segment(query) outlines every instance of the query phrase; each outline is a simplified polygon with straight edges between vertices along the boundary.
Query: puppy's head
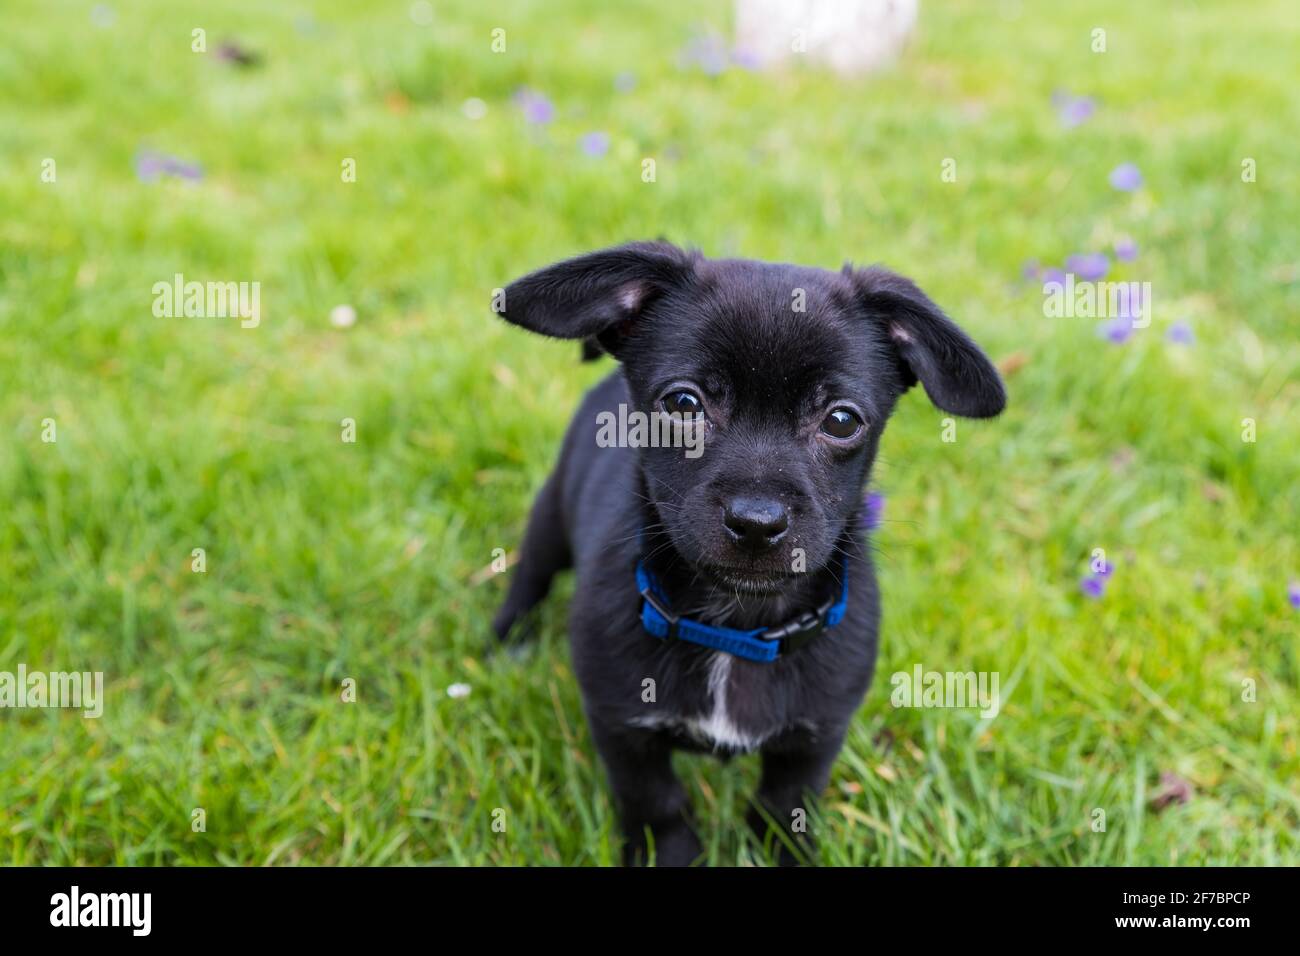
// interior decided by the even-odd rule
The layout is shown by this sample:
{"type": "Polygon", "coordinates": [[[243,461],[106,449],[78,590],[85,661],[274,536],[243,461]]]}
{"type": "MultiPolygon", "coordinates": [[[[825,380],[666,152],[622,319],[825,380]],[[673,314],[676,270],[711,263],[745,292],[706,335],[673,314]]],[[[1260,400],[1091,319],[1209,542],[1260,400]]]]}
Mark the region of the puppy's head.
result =
{"type": "Polygon", "coordinates": [[[655,421],[671,415],[684,439],[674,447],[644,447],[641,454],[645,482],[666,533],[681,556],[717,583],[742,591],[776,594],[800,573],[831,563],[838,542],[857,509],[885,422],[900,395],[918,381],[938,408],[967,417],[989,417],[1001,412],[1006,399],[999,375],[979,348],[911,281],[881,268],[826,270],[743,260],[709,260],[666,243],[634,243],[568,260],[523,277],[505,288],[503,317],[515,324],[553,337],[593,339],[622,362],[635,410],[655,421]]]}

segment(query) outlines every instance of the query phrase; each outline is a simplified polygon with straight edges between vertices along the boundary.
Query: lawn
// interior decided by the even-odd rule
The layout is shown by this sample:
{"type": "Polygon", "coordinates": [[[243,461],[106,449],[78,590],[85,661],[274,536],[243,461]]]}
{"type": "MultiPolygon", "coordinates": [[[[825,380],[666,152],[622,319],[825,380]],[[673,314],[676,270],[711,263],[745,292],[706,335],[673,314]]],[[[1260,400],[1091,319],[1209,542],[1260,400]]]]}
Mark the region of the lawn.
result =
{"type": "MultiPolygon", "coordinates": [[[[0,14],[0,670],[103,671],[103,717],[51,709],[0,709],[0,861],[17,864],[610,864],[619,858],[614,812],[586,728],[564,638],[567,580],[545,607],[542,641],[520,658],[486,654],[488,620],[506,581],[490,571],[495,548],[511,553],[579,395],[609,368],[503,324],[488,308],[494,288],[550,260],[630,239],[664,237],[706,252],[822,265],[881,262],[912,276],[1004,366],[1011,404],[999,420],[958,423],[954,442],[920,392],[907,396],[886,434],[872,485],[887,502],[875,539],[886,613],[879,668],[815,821],[824,864],[1295,864],[1300,862],[1300,609],[1300,489],[1300,98],[1295,63],[1300,21],[1294,2],[924,2],[914,41],[896,65],[865,79],[711,63],[731,24],[727,3],[435,2],[431,12],[399,2],[305,4],[8,0],[0,14]],[[1105,252],[1113,278],[1151,282],[1152,325],[1111,342],[1090,318],[1048,318],[1032,267],[1105,252]],[[889,675],[925,669],[999,673],[1001,713],[891,707],[889,675]],[[260,322],[154,315],[154,285],[185,279],[260,283],[260,322]],[[1096,548],[1114,568],[1098,597],[1081,586],[1096,548]],[[1141,171],[1138,189],[1116,189],[1108,179],[1125,162],[1141,171]],[[258,56],[242,67],[221,44],[258,56]]],[[[742,822],[756,762],[680,758],[713,864],[757,862],[742,822]]]]}

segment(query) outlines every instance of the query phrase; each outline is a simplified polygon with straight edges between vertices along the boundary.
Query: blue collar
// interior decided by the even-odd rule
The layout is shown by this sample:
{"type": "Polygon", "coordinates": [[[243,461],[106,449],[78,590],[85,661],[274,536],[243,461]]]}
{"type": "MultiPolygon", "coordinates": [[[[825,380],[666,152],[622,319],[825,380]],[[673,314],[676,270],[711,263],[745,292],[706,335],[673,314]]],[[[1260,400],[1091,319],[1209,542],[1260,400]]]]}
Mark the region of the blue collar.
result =
{"type": "Polygon", "coordinates": [[[837,625],[845,615],[848,599],[848,562],[844,559],[841,570],[841,587],[838,598],[828,599],[812,611],[806,611],[778,626],[745,630],[710,625],[673,614],[656,575],[640,559],[635,569],[637,585],[643,598],[641,621],[644,629],[653,636],[667,641],[682,640],[728,653],[755,662],[770,663],[806,645],[823,631],[837,625]]]}

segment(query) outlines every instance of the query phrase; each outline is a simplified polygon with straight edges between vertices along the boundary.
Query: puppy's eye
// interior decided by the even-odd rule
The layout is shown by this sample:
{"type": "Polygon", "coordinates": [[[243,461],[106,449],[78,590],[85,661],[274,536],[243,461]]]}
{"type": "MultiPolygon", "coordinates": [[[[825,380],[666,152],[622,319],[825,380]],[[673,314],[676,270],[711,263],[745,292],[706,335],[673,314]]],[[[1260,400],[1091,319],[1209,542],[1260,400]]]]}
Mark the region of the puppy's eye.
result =
{"type": "Polygon", "coordinates": [[[661,399],[661,405],[664,411],[671,415],[679,415],[685,418],[693,418],[703,414],[703,403],[699,396],[690,390],[680,389],[669,393],[661,399]]]}
{"type": "Polygon", "coordinates": [[[855,437],[865,425],[853,410],[845,408],[836,408],[830,412],[821,424],[821,431],[831,437],[841,440],[846,440],[855,437]]]}

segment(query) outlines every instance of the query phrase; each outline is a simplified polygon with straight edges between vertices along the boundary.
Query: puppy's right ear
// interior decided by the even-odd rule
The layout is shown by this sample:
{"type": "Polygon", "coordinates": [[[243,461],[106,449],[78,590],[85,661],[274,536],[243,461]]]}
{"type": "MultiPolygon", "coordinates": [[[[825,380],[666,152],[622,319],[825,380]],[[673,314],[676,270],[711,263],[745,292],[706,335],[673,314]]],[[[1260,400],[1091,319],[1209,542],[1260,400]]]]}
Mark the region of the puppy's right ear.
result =
{"type": "Polygon", "coordinates": [[[694,271],[697,256],[665,242],[635,242],[559,262],[514,281],[504,289],[504,297],[494,307],[507,321],[537,333],[558,338],[596,338],[605,350],[617,355],[618,341],[632,330],[636,319],[649,304],[669,290],[687,285],[694,271]]]}

